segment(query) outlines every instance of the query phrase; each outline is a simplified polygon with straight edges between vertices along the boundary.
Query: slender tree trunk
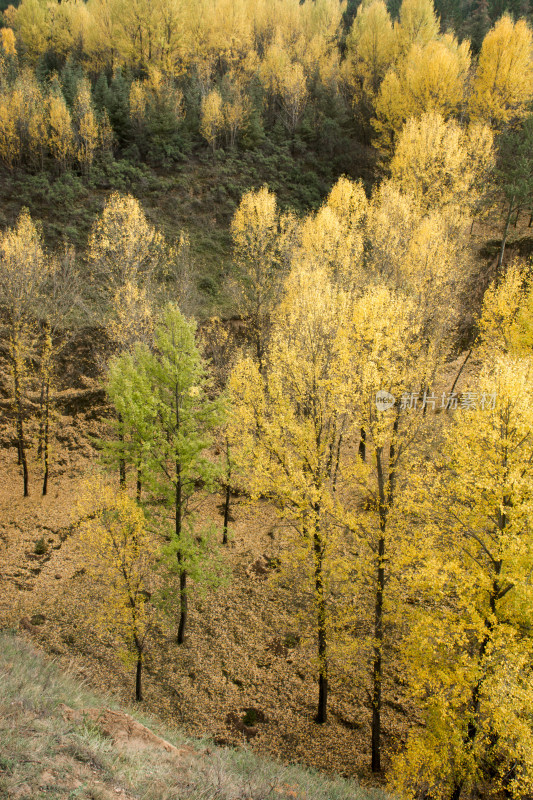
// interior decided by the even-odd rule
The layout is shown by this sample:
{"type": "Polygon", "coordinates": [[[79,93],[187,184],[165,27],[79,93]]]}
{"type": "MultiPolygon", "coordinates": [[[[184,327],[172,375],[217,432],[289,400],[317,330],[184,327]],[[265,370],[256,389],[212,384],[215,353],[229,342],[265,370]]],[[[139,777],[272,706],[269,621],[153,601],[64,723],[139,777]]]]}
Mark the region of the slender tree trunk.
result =
{"type": "Polygon", "coordinates": [[[137,609],[134,601],[130,594],[130,602],[132,609],[133,619],[135,628],[133,633],[133,637],[137,653],[136,672],[135,695],[136,702],[139,702],[143,700],[142,691],[142,677],[143,643],[139,638],[137,633],[136,624],[137,609]]]}
{"type": "MultiPolygon", "coordinates": [[[[188,605],[187,588],[186,584],[187,580],[187,573],[183,568],[180,573],[180,614],[178,631],[177,642],[179,644],[183,644],[184,640],[187,619],[188,605]]],[[[180,552],[177,559],[181,562],[182,556],[180,552]]]]}
{"type": "Polygon", "coordinates": [[[385,573],[384,568],[385,546],[384,529],[378,540],[377,569],[377,580],[375,610],[374,627],[373,689],[372,694],[372,747],[371,768],[374,773],[381,771],[381,750],[380,746],[381,736],[382,675],[383,622],[383,606],[385,573]]]}
{"type": "Polygon", "coordinates": [[[42,457],[43,450],[44,432],[45,423],[44,423],[45,383],[44,378],[41,382],[41,389],[39,401],[39,425],[38,446],[37,453],[38,459],[42,457]]]}
{"type": "Polygon", "coordinates": [[[179,461],[176,461],[176,481],[175,504],[175,535],[177,540],[178,546],[176,555],[178,564],[180,588],[179,596],[180,600],[179,618],[177,640],[177,644],[183,644],[184,640],[187,617],[187,601],[186,572],[183,566],[183,554],[181,545],[182,525],[182,504],[183,500],[182,495],[181,467],[179,461]]]}
{"type": "Polygon", "coordinates": [[[48,482],[49,476],[49,387],[49,382],[48,380],[45,388],[44,409],[44,423],[43,446],[43,457],[44,471],[42,492],[43,496],[47,495],[48,482]]]}
{"type": "Polygon", "coordinates": [[[386,480],[383,465],[383,447],[376,447],[376,460],[378,487],[379,534],[377,556],[376,591],[374,625],[374,643],[372,706],[371,761],[371,768],[374,773],[381,771],[381,716],[382,700],[383,666],[382,660],[384,636],[383,621],[383,611],[385,584],[386,535],[388,512],[394,500],[395,476],[395,441],[399,423],[400,411],[397,407],[389,453],[388,481],[386,480]]]}
{"type": "Polygon", "coordinates": [[[222,544],[228,544],[228,529],[230,512],[231,498],[231,471],[230,448],[229,438],[226,435],[225,439],[226,449],[226,480],[225,493],[223,517],[223,535],[222,544]]]}
{"type": "Polygon", "coordinates": [[[222,543],[227,545],[228,541],[228,526],[230,510],[231,492],[230,484],[227,482],[225,489],[224,513],[223,520],[223,536],[222,543]]]}
{"type": "Polygon", "coordinates": [[[136,667],[136,701],[139,702],[143,700],[142,691],[142,653],[138,652],[137,662],[136,667]]]}
{"type": "Polygon", "coordinates": [[[124,488],[126,487],[126,466],[124,448],[125,439],[124,432],[124,427],[122,415],[118,413],[118,419],[119,427],[118,436],[121,447],[120,448],[119,475],[119,482],[121,487],[124,488]]]}
{"type": "Polygon", "coordinates": [[[450,797],[450,800],[459,800],[464,782],[462,779],[461,781],[456,784],[454,788],[450,797]]]}
{"type": "Polygon", "coordinates": [[[16,418],[16,425],[18,445],[18,464],[22,466],[23,476],[23,489],[24,497],[29,496],[28,477],[28,471],[24,435],[24,422],[22,402],[22,394],[18,361],[18,354],[15,350],[13,357],[13,366],[14,386],[16,418]]]}
{"type": "Polygon", "coordinates": [[[365,429],[361,426],[360,435],[360,439],[358,452],[360,457],[363,461],[366,461],[366,433],[365,429]]]}
{"type": "Polygon", "coordinates": [[[451,388],[449,392],[450,396],[454,391],[455,387],[464,368],[473,351],[473,348],[470,348],[455,378],[451,388]]]}
{"type": "Polygon", "coordinates": [[[382,459],[383,447],[377,447],[376,452],[376,459],[379,497],[378,502],[380,535],[378,540],[376,586],[375,610],[374,617],[374,647],[373,670],[372,711],[371,746],[371,768],[373,773],[381,771],[381,717],[382,695],[382,659],[383,637],[383,605],[385,582],[384,560],[385,556],[385,538],[387,515],[386,488],[382,459]]]}
{"type": "Polygon", "coordinates": [[[136,497],[138,502],[140,503],[142,494],[142,478],[140,462],[137,467],[136,493],[136,497]]]}
{"type": "MultiPolygon", "coordinates": [[[[264,351],[261,334],[258,327],[256,334],[256,355],[258,363],[259,372],[263,375],[264,369],[264,351]]],[[[257,322],[258,326],[261,323],[257,322]]]]}
{"type": "Polygon", "coordinates": [[[504,229],[498,260],[496,270],[497,273],[499,273],[503,262],[504,253],[509,229],[510,222],[513,210],[514,196],[510,199],[509,208],[504,229]]]}
{"type": "Polygon", "coordinates": [[[50,388],[51,374],[52,340],[49,321],[45,321],[43,335],[43,340],[41,364],[41,387],[40,410],[39,443],[39,453],[43,459],[43,468],[44,472],[43,476],[42,493],[44,497],[47,494],[50,456],[49,451],[50,427],[50,388]]]}
{"type": "Polygon", "coordinates": [[[321,510],[317,507],[315,511],[317,518],[315,522],[314,545],[315,571],[315,582],[318,642],[319,682],[319,692],[316,722],[323,725],[327,720],[328,678],[328,658],[326,604],[324,585],[323,563],[324,555],[324,546],[321,537],[318,516],[321,510]]]}

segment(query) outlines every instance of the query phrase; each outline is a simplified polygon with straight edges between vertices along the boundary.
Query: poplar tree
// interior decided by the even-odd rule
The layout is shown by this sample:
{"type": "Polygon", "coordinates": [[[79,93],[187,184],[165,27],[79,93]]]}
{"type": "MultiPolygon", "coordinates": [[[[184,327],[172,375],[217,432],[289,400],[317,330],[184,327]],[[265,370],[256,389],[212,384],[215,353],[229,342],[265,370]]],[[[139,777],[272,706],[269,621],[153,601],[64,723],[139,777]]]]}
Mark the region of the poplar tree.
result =
{"type": "Polygon", "coordinates": [[[504,14],[484,38],[469,100],[469,111],[472,119],[488,122],[497,129],[514,124],[528,114],[533,92],[532,88],[533,76],[533,41],[531,29],[524,18],[514,22],[508,14],[504,14]]]}
{"type": "Polygon", "coordinates": [[[0,238],[0,303],[7,328],[8,342],[8,354],[13,384],[13,396],[18,454],[18,462],[22,469],[24,497],[29,495],[29,483],[27,457],[27,444],[25,432],[26,415],[25,406],[25,391],[28,374],[29,358],[32,349],[35,330],[35,309],[40,297],[48,266],[43,250],[40,233],[32,221],[27,210],[23,210],[14,228],[7,230],[0,238]]]}
{"type": "MultiPolygon", "coordinates": [[[[349,523],[353,530],[363,530],[361,550],[366,553],[365,568],[373,613],[373,637],[369,653],[370,669],[371,734],[372,772],[379,772],[382,766],[381,725],[383,690],[388,674],[384,655],[390,644],[386,623],[387,616],[397,604],[399,575],[398,557],[403,545],[398,519],[397,506],[405,481],[405,461],[421,426],[422,412],[408,412],[406,398],[418,398],[418,408],[423,399],[422,387],[431,385],[435,369],[435,351],[423,343],[424,319],[416,303],[400,291],[392,291],[381,285],[376,285],[366,291],[354,303],[347,347],[354,375],[352,389],[354,396],[355,418],[365,433],[365,460],[356,459],[350,471],[352,485],[370,499],[370,510],[364,516],[353,511],[349,523]],[[378,407],[376,399],[380,391],[390,392],[392,406],[385,410],[378,407]]],[[[432,397],[433,409],[436,401],[435,396],[427,392],[432,397]]]]}
{"type": "Polygon", "coordinates": [[[143,700],[142,671],[148,638],[152,632],[156,609],[150,601],[154,587],[155,548],[147,519],[141,507],[123,490],[112,489],[103,479],[97,477],[87,486],[79,501],[79,510],[82,517],[81,527],[82,541],[88,573],[101,586],[100,602],[87,609],[88,616],[95,622],[98,631],[112,635],[119,640],[118,656],[126,666],[133,665],[135,669],[135,700],[143,700]]]}
{"type": "MultiPolygon", "coordinates": [[[[135,197],[114,192],[108,199],[100,216],[95,222],[89,237],[87,260],[90,286],[101,307],[100,312],[104,318],[107,330],[113,339],[113,344],[118,350],[132,348],[136,341],[145,339],[151,332],[151,309],[147,290],[155,272],[162,264],[165,252],[163,236],[148,222],[141,206],[135,197]]],[[[120,482],[123,487],[126,483],[126,465],[124,459],[119,459],[120,482]]],[[[125,428],[119,412],[118,427],[119,442],[124,446],[125,428]]]]}
{"type": "Polygon", "coordinates": [[[259,190],[247,192],[242,198],[231,225],[234,248],[234,258],[235,270],[232,282],[239,310],[248,320],[250,337],[260,369],[264,367],[264,355],[267,342],[271,314],[282,293],[282,285],[287,265],[286,252],[289,246],[293,224],[290,215],[280,215],[275,195],[265,186],[259,190]]]}
{"type": "Polygon", "coordinates": [[[40,357],[39,379],[40,385],[40,409],[38,455],[43,461],[43,474],[42,495],[47,495],[51,462],[51,428],[53,401],[52,394],[54,378],[57,367],[57,360],[68,339],[67,328],[73,320],[73,315],[79,300],[79,275],[76,268],[74,247],[65,246],[63,252],[49,259],[49,264],[42,288],[42,296],[36,313],[41,324],[39,353],[40,357]]]}
{"type": "Polygon", "coordinates": [[[327,713],[331,642],[332,634],[331,587],[339,577],[339,541],[343,529],[337,525],[336,494],[342,475],[343,442],[350,434],[349,412],[351,407],[350,373],[344,353],[348,297],[329,280],[326,270],[295,267],[287,280],[286,297],[277,311],[263,371],[253,359],[245,357],[238,362],[230,379],[234,437],[239,444],[234,455],[247,480],[252,498],[265,497],[277,507],[280,517],[291,524],[290,550],[301,565],[313,615],[317,651],[318,695],[316,722],[326,723],[327,713]]]}
{"type": "Polygon", "coordinates": [[[409,511],[413,543],[413,568],[404,590],[418,601],[412,611],[410,647],[406,651],[412,692],[423,715],[424,727],[417,727],[410,732],[405,753],[394,760],[393,787],[403,798],[430,796],[438,800],[454,800],[486,791],[489,782],[511,798],[525,797],[533,791],[533,736],[531,728],[533,685],[531,674],[533,541],[532,536],[533,484],[530,467],[533,460],[533,386],[531,358],[495,356],[485,369],[474,392],[468,392],[468,402],[456,410],[431,457],[417,461],[409,511]]]}

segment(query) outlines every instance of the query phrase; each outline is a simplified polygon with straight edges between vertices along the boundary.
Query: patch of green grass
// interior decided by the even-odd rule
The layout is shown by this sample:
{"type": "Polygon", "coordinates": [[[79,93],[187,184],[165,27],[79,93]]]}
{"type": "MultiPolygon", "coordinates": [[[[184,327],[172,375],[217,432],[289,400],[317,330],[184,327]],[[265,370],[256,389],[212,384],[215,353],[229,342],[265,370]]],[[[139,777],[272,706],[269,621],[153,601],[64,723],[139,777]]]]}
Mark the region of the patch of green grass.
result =
{"type": "Polygon", "coordinates": [[[41,536],[36,542],[34,548],[34,553],[37,555],[44,555],[47,551],[47,545],[43,536],[41,536]]]}
{"type": "Polygon", "coordinates": [[[0,632],[0,794],[0,798],[79,798],[83,800],[99,800],[126,791],[130,797],[149,800],[232,800],[236,798],[292,800],[387,800],[382,791],[361,789],[354,781],[328,778],[298,766],[284,766],[272,760],[257,756],[245,749],[219,748],[207,741],[190,741],[175,730],[170,730],[128,709],[130,714],[179,748],[186,746],[189,752],[179,757],[179,770],[174,756],[159,749],[146,749],[133,753],[117,750],[109,739],[103,736],[96,725],[87,721],[76,723],[64,720],[60,708],[61,702],[77,710],[117,706],[107,698],[94,696],[79,682],[61,672],[56,663],[46,658],[12,633],[0,632]]]}

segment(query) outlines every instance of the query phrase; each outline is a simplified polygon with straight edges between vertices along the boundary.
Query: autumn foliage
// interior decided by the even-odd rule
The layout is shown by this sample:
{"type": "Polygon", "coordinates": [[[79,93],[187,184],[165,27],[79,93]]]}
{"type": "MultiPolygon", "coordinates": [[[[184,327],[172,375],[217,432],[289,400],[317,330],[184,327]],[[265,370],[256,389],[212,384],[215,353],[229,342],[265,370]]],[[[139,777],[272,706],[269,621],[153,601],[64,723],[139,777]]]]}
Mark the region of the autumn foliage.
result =
{"type": "MultiPolygon", "coordinates": [[[[533,793],[531,533],[533,506],[533,282],[529,263],[503,259],[510,228],[533,203],[532,131],[533,39],[528,21],[503,14],[475,44],[445,29],[430,0],[402,0],[395,18],[383,0],[365,0],[356,10],[334,0],[268,0],[43,2],[26,0],[4,12],[0,41],[0,162],[13,182],[25,171],[36,185],[47,170],[99,193],[111,187],[100,178],[142,162],[175,167],[192,152],[201,178],[222,174],[227,150],[252,164],[268,131],[297,160],[312,140],[334,152],[333,130],[372,152],[380,171],[365,181],[346,174],[329,183],[315,203],[291,211],[277,187],[252,179],[225,216],[225,263],[216,263],[220,294],[199,302],[202,248],[185,227],[173,235],[135,191],[103,194],[82,248],[48,249],[40,226],[26,209],[0,234],[0,308],[6,367],[6,414],[14,431],[8,443],[28,497],[33,454],[43,474],[42,495],[54,484],[54,449],[65,349],[73,334],[103,338],[92,390],[106,400],[94,447],[101,471],[81,490],[72,535],[80,536],[89,577],[106,590],[85,604],[99,636],[113,643],[126,666],[135,668],[135,695],[141,701],[147,653],[160,645],[165,614],[181,652],[195,649],[190,606],[230,580],[232,497],[276,515],[277,555],[257,566],[299,599],[296,619],[313,645],[313,718],[323,732],[340,718],[337,700],[347,684],[360,691],[357,712],[368,732],[368,768],[405,800],[458,800],[476,797],[525,799],[533,793]],[[472,230],[505,218],[501,241],[479,243],[472,230]],[[385,715],[395,702],[405,717],[392,744],[385,715]],[[204,518],[204,507],[223,490],[222,522],[204,518]]],[[[150,192],[149,171],[137,170],[150,192]]]]}

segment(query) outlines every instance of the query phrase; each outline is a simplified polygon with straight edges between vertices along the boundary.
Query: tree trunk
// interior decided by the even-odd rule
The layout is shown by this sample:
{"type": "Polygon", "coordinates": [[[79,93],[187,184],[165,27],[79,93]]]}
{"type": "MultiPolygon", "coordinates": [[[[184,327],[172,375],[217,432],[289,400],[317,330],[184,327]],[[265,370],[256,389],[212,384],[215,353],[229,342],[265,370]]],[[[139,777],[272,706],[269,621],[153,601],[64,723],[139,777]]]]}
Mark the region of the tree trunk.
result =
{"type": "Polygon", "coordinates": [[[380,536],[378,541],[374,633],[373,686],[372,697],[372,742],[371,768],[374,773],[381,771],[381,718],[382,696],[383,670],[382,658],[384,634],[383,629],[383,609],[385,582],[386,531],[388,512],[394,500],[395,478],[395,440],[399,425],[400,410],[397,406],[389,452],[388,481],[385,480],[382,457],[383,447],[376,447],[376,461],[378,485],[378,504],[380,536]]]}
{"type": "Polygon", "coordinates": [[[366,433],[364,428],[361,428],[360,433],[360,437],[359,448],[358,450],[360,458],[364,461],[366,460],[366,433]]]}
{"type": "Polygon", "coordinates": [[[227,483],[225,489],[224,515],[223,518],[223,536],[222,543],[227,545],[228,541],[228,526],[230,509],[231,491],[229,483],[227,483]]]}
{"type": "MultiPolygon", "coordinates": [[[[182,645],[184,641],[187,618],[188,602],[186,586],[186,581],[187,575],[185,570],[180,571],[180,612],[177,643],[182,645]]],[[[178,558],[181,562],[181,553],[179,553],[178,558]]]]}
{"type": "Polygon", "coordinates": [[[176,483],[175,506],[175,535],[177,540],[178,546],[176,554],[179,572],[180,590],[179,595],[180,599],[179,618],[177,640],[177,644],[183,644],[184,640],[187,617],[187,601],[186,572],[183,566],[183,553],[181,547],[182,521],[182,495],[181,466],[178,460],[176,463],[176,483]]]}
{"type": "Polygon", "coordinates": [[[473,348],[470,348],[456,376],[449,392],[450,395],[454,393],[455,387],[464,368],[473,351],[473,348]]]}
{"type": "MultiPolygon", "coordinates": [[[[319,677],[319,693],[316,722],[323,725],[327,720],[328,674],[327,626],[326,615],[326,601],[324,593],[324,582],[323,567],[324,549],[320,534],[318,518],[315,523],[314,544],[315,570],[315,589],[317,601],[317,623],[318,645],[319,677]]],[[[320,509],[316,507],[315,512],[318,516],[320,509]]]]}
{"type": "Polygon", "coordinates": [[[454,788],[450,797],[450,800],[459,800],[461,794],[464,781],[461,780],[454,788]]]}
{"type": "Polygon", "coordinates": [[[504,254],[509,228],[511,218],[513,210],[514,196],[510,199],[509,208],[507,216],[500,249],[496,270],[497,274],[500,271],[503,261],[504,254]]]}
{"type": "Polygon", "coordinates": [[[22,404],[22,395],[20,383],[20,378],[17,360],[17,356],[15,353],[14,358],[14,384],[15,396],[16,418],[16,423],[18,450],[18,463],[22,466],[23,476],[23,489],[24,497],[29,496],[28,479],[28,471],[24,435],[23,411],[22,404]]]}
{"type": "Polygon", "coordinates": [[[142,479],[140,463],[137,468],[136,494],[137,501],[140,503],[142,494],[142,479]]]}
{"type": "Polygon", "coordinates": [[[44,414],[45,396],[45,385],[46,381],[42,379],[41,384],[41,389],[39,401],[39,429],[38,440],[37,457],[40,459],[42,456],[43,451],[44,429],[45,425],[44,420],[45,412],[44,414]]]}
{"type": "Polygon", "coordinates": [[[119,482],[121,487],[124,488],[126,487],[126,466],[124,454],[124,441],[125,443],[123,420],[121,414],[118,414],[119,431],[118,433],[119,441],[121,445],[120,451],[119,472],[119,482]]]}
{"type": "Polygon", "coordinates": [[[143,700],[142,693],[142,654],[138,651],[138,655],[136,667],[136,701],[139,702],[143,700]]]}
{"type": "Polygon", "coordinates": [[[47,492],[49,473],[49,382],[47,382],[45,390],[44,407],[44,421],[43,444],[43,454],[44,472],[42,494],[46,496],[47,492]]]}
{"type": "Polygon", "coordinates": [[[256,335],[256,355],[258,363],[258,367],[260,374],[264,374],[264,351],[260,326],[261,324],[258,318],[257,324],[256,335]]]}
{"type": "Polygon", "coordinates": [[[378,542],[377,577],[377,584],[375,608],[374,631],[373,685],[372,700],[372,751],[371,768],[374,773],[381,771],[380,746],[381,733],[382,675],[383,620],[384,571],[385,541],[384,535],[381,535],[378,542]]]}

